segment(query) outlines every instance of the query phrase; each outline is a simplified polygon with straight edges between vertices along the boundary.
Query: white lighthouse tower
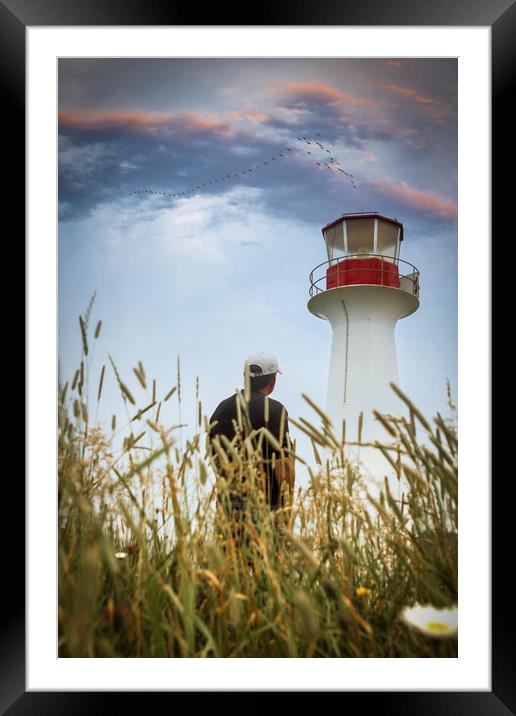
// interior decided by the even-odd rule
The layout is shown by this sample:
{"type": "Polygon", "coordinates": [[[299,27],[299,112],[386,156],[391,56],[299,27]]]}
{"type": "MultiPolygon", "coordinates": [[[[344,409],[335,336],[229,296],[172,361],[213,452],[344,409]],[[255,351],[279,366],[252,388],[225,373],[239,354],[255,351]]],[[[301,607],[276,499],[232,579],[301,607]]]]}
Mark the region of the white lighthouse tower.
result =
{"type": "MultiPolygon", "coordinates": [[[[322,229],[328,260],[316,267],[310,276],[310,299],[307,307],[313,314],[330,322],[332,330],[332,339],[328,383],[326,411],[332,421],[336,434],[340,434],[342,423],[346,421],[346,442],[357,442],[359,417],[363,413],[362,441],[386,440],[388,435],[372,414],[372,410],[400,416],[403,405],[388,383],[399,383],[395,338],[395,327],[398,320],[415,312],[419,306],[419,272],[415,267],[399,258],[401,243],[403,239],[403,224],[393,219],[371,212],[343,215],[322,229]]],[[[386,472],[387,463],[377,449],[357,450],[355,454],[369,473],[386,472]]]]}

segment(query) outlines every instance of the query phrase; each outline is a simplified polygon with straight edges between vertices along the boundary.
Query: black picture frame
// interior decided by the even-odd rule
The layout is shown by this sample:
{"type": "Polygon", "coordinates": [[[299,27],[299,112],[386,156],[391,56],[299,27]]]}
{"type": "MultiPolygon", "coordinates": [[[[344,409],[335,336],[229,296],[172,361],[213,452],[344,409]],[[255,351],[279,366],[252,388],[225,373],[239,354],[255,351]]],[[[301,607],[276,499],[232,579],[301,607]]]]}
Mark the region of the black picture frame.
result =
{"type": "MultiPolygon", "coordinates": [[[[10,180],[3,194],[12,216],[25,216],[25,29],[32,26],[127,25],[310,25],[482,26],[491,28],[492,48],[492,235],[502,231],[503,215],[512,205],[512,181],[505,178],[504,168],[514,167],[514,141],[511,147],[513,116],[509,110],[511,81],[515,66],[516,3],[511,0],[455,0],[413,0],[410,4],[399,0],[383,3],[378,0],[363,0],[359,3],[305,1],[255,5],[247,17],[216,4],[200,7],[162,0],[0,0],[1,89],[3,98],[5,133],[15,150],[15,159],[9,166],[10,180]],[[203,23],[196,22],[201,14],[203,23]]],[[[360,710],[366,705],[405,714],[499,714],[516,713],[515,644],[514,618],[508,592],[512,554],[506,548],[515,542],[510,533],[512,503],[507,497],[507,483],[512,481],[512,470],[499,470],[492,482],[492,643],[491,649],[492,691],[368,692],[346,692],[346,707],[352,699],[360,699],[360,710]]],[[[4,557],[9,589],[3,589],[6,606],[2,611],[2,627],[0,649],[0,710],[12,716],[23,714],[62,714],[90,713],[106,709],[122,711],[121,694],[86,692],[25,692],[25,543],[18,525],[15,539],[9,539],[4,557]]],[[[503,282],[492,282],[493,330],[500,322],[505,302],[503,282]]],[[[492,435],[492,456],[500,455],[500,463],[510,437],[507,419],[492,435]]],[[[23,479],[9,482],[7,495],[10,504],[25,505],[25,489],[23,479]]],[[[130,693],[132,705],[137,707],[148,694],[130,693]]],[[[511,361],[512,351],[505,342],[499,353],[511,361]]],[[[24,262],[24,243],[20,238],[16,244],[24,262]]],[[[504,406],[492,399],[493,415],[504,406]]],[[[503,394],[507,402],[507,385],[503,394]]]]}

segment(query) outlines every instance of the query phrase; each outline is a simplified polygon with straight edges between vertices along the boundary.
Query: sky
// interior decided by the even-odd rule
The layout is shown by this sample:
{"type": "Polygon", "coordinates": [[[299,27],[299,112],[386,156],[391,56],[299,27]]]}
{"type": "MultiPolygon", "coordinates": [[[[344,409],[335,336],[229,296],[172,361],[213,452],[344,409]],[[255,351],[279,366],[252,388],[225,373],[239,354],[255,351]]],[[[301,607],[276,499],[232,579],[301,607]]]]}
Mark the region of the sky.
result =
{"type": "Polygon", "coordinates": [[[324,408],[331,337],[330,326],[307,311],[310,271],[327,258],[320,228],[345,212],[377,211],[405,225],[400,257],[421,270],[420,309],[397,324],[396,337],[401,387],[426,416],[447,412],[446,380],[457,396],[457,62],[453,59],[60,59],[58,67],[59,94],[59,218],[58,275],[59,367],[61,383],[71,379],[80,362],[81,340],[79,321],[95,292],[90,328],[102,319],[104,327],[89,358],[90,397],[94,405],[100,369],[106,364],[103,397],[96,416],[107,430],[113,413],[122,421],[125,411],[109,361],[110,354],[141,406],[149,403],[132,370],[141,360],[149,379],[155,378],[160,399],[176,384],[177,358],[181,365],[182,407],[172,400],[162,405],[160,419],[165,425],[186,422],[185,434],[194,429],[197,379],[204,413],[209,417],[219,402],[241,385],[244,360],[251,353],[262,350],[277,355],[281,371],[273,396],[285,404],[291,417],[315,418],[301,396],[303,392],[324,408]]]}

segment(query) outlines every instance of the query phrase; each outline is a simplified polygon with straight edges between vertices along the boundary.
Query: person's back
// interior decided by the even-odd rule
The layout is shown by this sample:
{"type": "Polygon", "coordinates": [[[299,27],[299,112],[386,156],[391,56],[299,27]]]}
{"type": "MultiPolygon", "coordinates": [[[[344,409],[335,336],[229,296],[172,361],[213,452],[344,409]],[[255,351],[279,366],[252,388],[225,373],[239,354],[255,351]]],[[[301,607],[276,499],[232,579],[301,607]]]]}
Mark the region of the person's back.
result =
{"type": "MultiPolygon", "coordinates": [[[[294,478],[293,461],[284,450],[290,449],[288,418],[287,410],[279,401],[268,397],[275,387],[276,375],[279,371],[276,359],[265,354],[255,354],[247,359],[243,374],[248,376],[249,383],[247,391],[243,390],[224,400],[219,404],[210,419],[210,440],[222,435],[233,442],[238,432],[243,440],[253,431],[265,430],[264,435],[256,434],[253,441],[255,449],[262,445],[259,460],[265,480],[266,499],[273,511],[282,506],[280,481],[284,475],[292,490],[294,478]]],[[[234,503],[238,504],[241,486],[233,483],[232,488],[234,503]]]]}
{"type": "MultiPolygon", "coordinates": [[[[243,439],[252,431],[257,431],[263,428],[269,432],[280,447],[289,449],[288,418],[287,411],[280,402],[268,397],[256,390],[251,390],[249,394],[249,400],[245,400],[245,392],[241,390],[240,407],[238,406],[239,396],[235,394],[224,400],[218,406],[210,419],[210,424],[215,424],[210,431],[210,438],[223,434],[229,441],[233,441],[240,427],[243,439]]],[[[277,509],[280,504],[280,493],[278,481],[274,478],[273,459],[275,463],[286,456],[281,452],[267,439],[267,434],[261,439],[261,456],[260,463],[263,467],[266,480],[266,498],[272,509],[277,509]]],[[[259,444],[259,437],[254,437],[253,444],[256,450],[259,444]]]]}

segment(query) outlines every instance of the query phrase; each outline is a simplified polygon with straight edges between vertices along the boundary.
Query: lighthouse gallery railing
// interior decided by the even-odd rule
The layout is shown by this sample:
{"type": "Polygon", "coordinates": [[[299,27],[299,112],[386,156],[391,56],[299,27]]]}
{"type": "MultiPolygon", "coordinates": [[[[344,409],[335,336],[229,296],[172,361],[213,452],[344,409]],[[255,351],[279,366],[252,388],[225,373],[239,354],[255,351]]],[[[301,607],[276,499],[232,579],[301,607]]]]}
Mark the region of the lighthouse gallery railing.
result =
{"type": "Polygon", "coordinates": [[[311,297],[319,293],[324,292],[333,288],[327,286],[328,276],[327,271],[330,267],[338,266],[337,271],[332,275],[337,278],[338,286],[348,285],[352,283],[359,285],[379,285],[392,286],[392,278],[394,274],[392,267],[396,265],[396,279],[400,281],[396,289],[405,291],[419,297],[419,280],[420,274],[418,269],[410,263],[401,259],[379,254],[368,253],[348,255],[323,262],[315,267],[310,274],[310,284],[309,293],[311,297]],[[351,281],[346,284],[346,274],[356,273],[358,272],[374,273],[378,280],[361,282],[351,281]],[[371,266],[346,266],[347,259],[371,259],[381,259],[381,264],[378,269],[371,266]]]}

